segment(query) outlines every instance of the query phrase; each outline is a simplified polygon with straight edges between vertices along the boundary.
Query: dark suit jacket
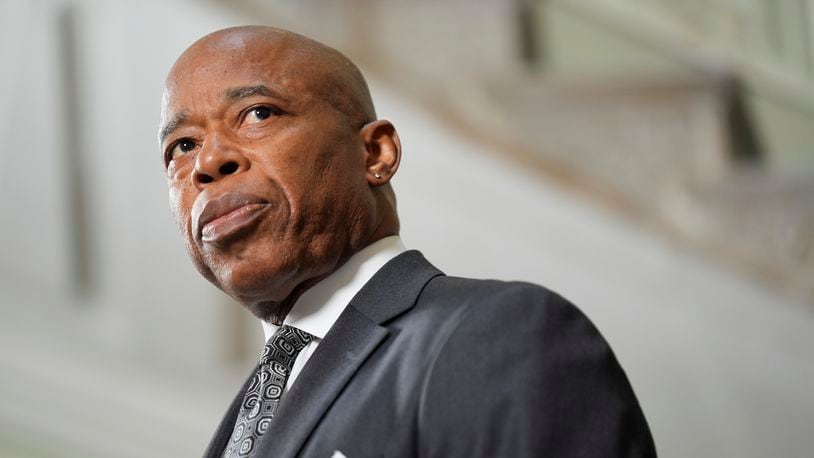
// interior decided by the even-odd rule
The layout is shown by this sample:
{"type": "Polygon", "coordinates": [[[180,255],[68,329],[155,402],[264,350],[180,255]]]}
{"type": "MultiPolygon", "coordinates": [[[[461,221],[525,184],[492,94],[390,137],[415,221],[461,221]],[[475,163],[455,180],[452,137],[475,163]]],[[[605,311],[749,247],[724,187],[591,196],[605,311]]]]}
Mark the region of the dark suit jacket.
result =
{"type": "MultiPolygon", "coordinates": [[[[259,443],[256,456],[295,457],[331,457],[336,450],[348,457],[519,457],[528,456],[581,457],[655,456],[654,445],[645,419],[625,374],[604,339],[579,310],[553,292],[536,285],[447,277],[426,261],[418,251],[407,251],[387,263],[352,300],[318,347],[281,403],[275,419],[259,443]]],[[[204,456],[219,457],[232,431],[245,388],[245,384],[223,419],[204,456]]]]}

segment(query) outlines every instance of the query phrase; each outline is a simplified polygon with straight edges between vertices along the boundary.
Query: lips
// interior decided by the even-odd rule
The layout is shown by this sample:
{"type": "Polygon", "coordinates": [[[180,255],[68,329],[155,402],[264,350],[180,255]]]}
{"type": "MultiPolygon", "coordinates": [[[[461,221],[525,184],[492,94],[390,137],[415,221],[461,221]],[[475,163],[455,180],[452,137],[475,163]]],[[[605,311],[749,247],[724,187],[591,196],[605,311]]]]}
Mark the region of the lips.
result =
{"type": "Polygon", "coordinates": [[[197,202],[193,209],[194,232],[197,238],[203,242],[218,245],[251,228],[258,222],[262,213],[271,206],[267,200],[251,194],[235,192],[225,194],[215,199],[207,201],[201,206],[197,202]],[[200,207],[199,214],[195,215],[200,207]]]}

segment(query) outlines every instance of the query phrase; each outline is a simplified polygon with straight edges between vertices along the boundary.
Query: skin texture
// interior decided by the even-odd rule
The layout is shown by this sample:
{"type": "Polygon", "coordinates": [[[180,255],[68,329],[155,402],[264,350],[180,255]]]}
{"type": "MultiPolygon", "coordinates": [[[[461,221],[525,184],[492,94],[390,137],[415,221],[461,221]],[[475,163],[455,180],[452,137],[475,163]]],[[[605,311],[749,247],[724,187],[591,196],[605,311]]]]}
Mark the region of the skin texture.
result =
{"type": "Polygon", "coordinates": [[[180,56],[167,77],[163,98],[160,143],[167,176],[171,209],[192,261],[202,275],[262,319],[280,324],[303,291],[339,268],[350,256],[382,237],[398,234],[399,226],[394,195],[389,181],[398,167],[401,151],[398,135],[390,121],[377,120],[366,84],[357,67],[340,52],[294,33],[266,27],[240,27],[218,31],[197,41],[180,56]]]}

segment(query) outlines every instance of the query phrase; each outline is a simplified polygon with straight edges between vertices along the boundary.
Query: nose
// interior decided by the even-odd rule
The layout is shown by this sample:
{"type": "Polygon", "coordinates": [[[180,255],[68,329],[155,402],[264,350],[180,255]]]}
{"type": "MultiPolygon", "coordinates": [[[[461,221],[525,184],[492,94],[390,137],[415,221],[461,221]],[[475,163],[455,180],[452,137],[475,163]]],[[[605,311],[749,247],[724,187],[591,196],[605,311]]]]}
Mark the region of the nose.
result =
{"type": "Polygon", "coordinates": [[[197,188],[202,189],[211,183],[218,181],[229,175],[233,175],[247,171],[250,167],[250,162],[247,157],[237,149],[215,140],[213,140],[203,147],[196,158],[194,172],[192,176],[192,180],[197,188]]]}

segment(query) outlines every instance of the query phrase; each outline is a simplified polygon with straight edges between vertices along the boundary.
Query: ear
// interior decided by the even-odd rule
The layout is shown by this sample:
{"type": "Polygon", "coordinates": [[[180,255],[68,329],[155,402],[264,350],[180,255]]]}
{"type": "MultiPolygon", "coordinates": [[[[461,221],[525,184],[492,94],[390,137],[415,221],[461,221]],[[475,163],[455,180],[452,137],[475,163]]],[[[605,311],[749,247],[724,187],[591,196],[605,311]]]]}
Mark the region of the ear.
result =
{"type": "Polygon", "coordinates": [[[394,126],[388,120],[376,120],[363,126],[360,132],[366,151],[367,182],[372,186],[378,186],[388,183],[398,168],[401,155],[401,146],[399,138],[394,126]]]}

